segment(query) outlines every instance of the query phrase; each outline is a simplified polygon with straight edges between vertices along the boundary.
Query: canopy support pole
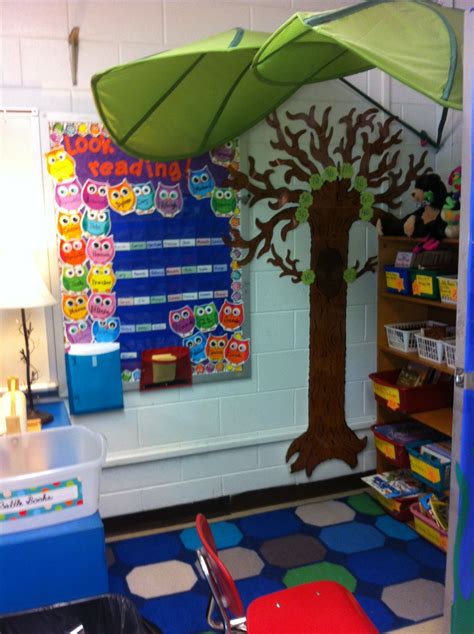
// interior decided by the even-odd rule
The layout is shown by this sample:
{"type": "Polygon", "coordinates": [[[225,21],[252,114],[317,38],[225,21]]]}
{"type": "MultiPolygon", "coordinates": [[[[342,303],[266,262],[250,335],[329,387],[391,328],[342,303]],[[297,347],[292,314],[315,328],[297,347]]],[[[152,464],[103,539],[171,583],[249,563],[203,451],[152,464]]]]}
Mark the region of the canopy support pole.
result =
{"type": "Polygon", "coordinates": [[[400,124],[409,130],[421,140],[423,144],[429,144],[438,151],[442,146],[441,139],[447,116],[448,108],[443,108],[442,114],[438,128],[437,140],[435,141],[423,130],[419,131],[406,122],[395,115],[379,103],[354,85],[343,78],[339,80],[356,92],[358,94],[381,110],[385,113],[390,116],[400,124]]]}

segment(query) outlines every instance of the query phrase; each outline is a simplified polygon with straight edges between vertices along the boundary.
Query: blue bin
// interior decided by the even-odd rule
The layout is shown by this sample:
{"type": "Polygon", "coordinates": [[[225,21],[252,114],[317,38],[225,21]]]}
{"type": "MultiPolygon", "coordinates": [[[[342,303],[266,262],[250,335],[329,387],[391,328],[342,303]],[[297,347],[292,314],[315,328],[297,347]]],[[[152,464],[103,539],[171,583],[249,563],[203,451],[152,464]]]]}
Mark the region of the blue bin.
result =
{"type": "Polygon", "coordinates": [[[386,287],[388,292],[396,294],[411,295],[412,289],[412,282],[409,268],[404,268],[387,265],[384,267],[386,279],[386,287]]]}
{"type": "Polygon", "coordinates": [[[120,359],[120,348],[118,343],[105,343],[103,344],[78,344],[72,346],[66,356],[66,367],[70,413],[76,415],[106,410],[123,408],[123,395],[120,359]]]}
{"type": "Polygon", "coordinates": [[[421,445],[408,447],[408,451],[410,458],[410,469],[414,477],[415,477],[437,493],[442,496],[450,487],[450,475],[451,463],[443,463],[435,457],[428,454],[421,454],[420,450],[421,445]]]}

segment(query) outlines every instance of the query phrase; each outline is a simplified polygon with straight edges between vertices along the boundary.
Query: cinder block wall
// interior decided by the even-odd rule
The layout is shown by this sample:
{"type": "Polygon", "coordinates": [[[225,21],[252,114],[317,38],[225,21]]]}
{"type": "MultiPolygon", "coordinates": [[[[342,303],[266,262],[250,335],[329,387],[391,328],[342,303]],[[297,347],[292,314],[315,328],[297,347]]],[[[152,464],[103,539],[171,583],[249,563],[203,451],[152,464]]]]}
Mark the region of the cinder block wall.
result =
{"type": "MultiPolygon", "coordinates": [[[[108,465],[103,474],[100,508],[104,517],[142,511],[275,486],[308,482],[306,474],[290,474],[284,458],[289,442],[307,428],[308,322],[308,289],[278,277],[278,272],[264,261],[254,262],[250,268],[251,296],[252,377],[248,379],[215,383],[177,390],[125,394],[125,410],[74,419],[106,435],[109,447],[108,465]]],[[[322,10],[354,3],[327,0],[191,1],[174,0],[124,1],[98,0],[87,2],[80,0],[3,0],[0,4],[0,61],[1,67],[0,106],[34,106],[44,111],[84,113],[95,112],[88,86],[91,74],[113,65],[190,42],[236,26],[270,32],[297,10],[322,10]],[[80,26],[78,87],[72,86],[67,35],[73,27],[80,26]]],[[[374,417],[374,404],[366,377],[376,366],[375,333],[376,309],[375,275],[366,275],[348,288],[347,320],[346,419],[360,435],[366,435],[374,417]]],[[[435,136],[441,108],[375,70],[351,80],[409,122],[435,136]]],[[[369,106],[336,81],[301,89],[280,111],[306,109],[312,104],[332,104],[335,111],[345,113],[353,104],[363,109],[369,106]]],[[[461,118],[457,113],[450,113],[445,133],[446,145],[436,156],[431,152],[431,163],[444,177],[460,162],[461,118]]],[[[350,261],[363,261],[377,252],[374,228],[356,222],[350,235],[350,261]]],[[[262,122],[242,138],[243,148],[263,162],[271,156],[268,128],[262,122]]],[[[321,480],[351,473],[349,468],[339,460],[321,464],[310,479],[321,480]]],[[[308,252],[308,237],[302,229],[290,237],[303,264],[308,252]]],[[[376,464],[372,441],[360,456],[357,472],[371,469],[376,464]]],[[[418,140],[407,133],[402,155],[421,152],[418,140]]],[[[249,212],[252,219],[264,210],[259,207],[249,212]]],[[[403,213],[412,210],[408,200],[403,213]]]]}

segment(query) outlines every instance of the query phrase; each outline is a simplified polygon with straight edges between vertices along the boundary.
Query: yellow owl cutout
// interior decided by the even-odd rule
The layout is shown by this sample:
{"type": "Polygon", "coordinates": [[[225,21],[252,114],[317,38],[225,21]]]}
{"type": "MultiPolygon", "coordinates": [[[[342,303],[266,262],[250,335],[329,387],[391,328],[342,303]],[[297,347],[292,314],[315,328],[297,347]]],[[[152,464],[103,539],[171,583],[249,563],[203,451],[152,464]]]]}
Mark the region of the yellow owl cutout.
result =
{"type": "Polygon", "coordinates": [[[69,240],[80,239],[82,235],[81,222],[81,215],[78,213],[72,212],[74,213],[58,211],[57,228],[58,232],[64,239],[69,240]]]}
{"type": "Polygon", "coordinates": [[[106,293],[111,292],[116,282],[116,278],[111,265],[93,265],[88,274],[87,281],[93,292],[106,293]]]}
{"type": "Polygon", "coordinates": [[[45,158],[46,156],[47,172],[58,182],[62,182],[71,179],[75,176],[75,161],[65,150],[63,146],[58,146],[46,153],[45,158]]]}
{"type": "Polygon", "coordinates": [[[83,293],[78,295],[68,294],[63,294],[62,301],[63,314],[70,319],[76,321],[85,319],[88,313],[87,304],[87,294],[83,293]]]}

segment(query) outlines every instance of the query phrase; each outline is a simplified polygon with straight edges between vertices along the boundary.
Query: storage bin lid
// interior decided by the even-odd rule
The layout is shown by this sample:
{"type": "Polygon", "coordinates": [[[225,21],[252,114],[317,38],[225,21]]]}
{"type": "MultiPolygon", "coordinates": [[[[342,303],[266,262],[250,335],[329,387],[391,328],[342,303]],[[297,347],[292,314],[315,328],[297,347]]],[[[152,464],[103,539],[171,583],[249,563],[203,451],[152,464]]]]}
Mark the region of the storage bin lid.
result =
{"type": "Polygon", "coordinates": [[[120,347],[120,343],[101,343],[79,344],[72,344],[69,349],[68,354],[74,356],[95,356],[117,351],[120,347]]]}

